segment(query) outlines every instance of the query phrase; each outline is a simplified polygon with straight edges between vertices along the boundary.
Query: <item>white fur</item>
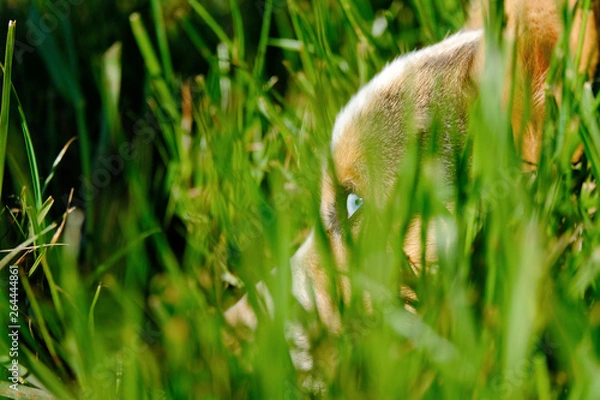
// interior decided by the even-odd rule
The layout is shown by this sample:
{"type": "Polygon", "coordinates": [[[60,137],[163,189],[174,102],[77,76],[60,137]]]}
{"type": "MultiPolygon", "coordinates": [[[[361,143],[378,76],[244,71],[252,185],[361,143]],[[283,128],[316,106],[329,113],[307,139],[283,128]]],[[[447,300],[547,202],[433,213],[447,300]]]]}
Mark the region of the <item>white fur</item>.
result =
{"type": "Polygon", "coordinates": [[[472,30],[457,33],[449,37],[441,42],[423,49],[406,54],[399,57],[387,64],[385,68],[355,94],[344,108],[340,112],[336,118],[333,130],[331,145],[331,150],[333,151],[342,138],[348,126],[354,123],[353,118],[371,102],[376,94],[396,82],[404,72],[406,67],[417,62],[421,59],[454,51],[458,47],[468,43],[480,40],[483,30],[472,30]]]}

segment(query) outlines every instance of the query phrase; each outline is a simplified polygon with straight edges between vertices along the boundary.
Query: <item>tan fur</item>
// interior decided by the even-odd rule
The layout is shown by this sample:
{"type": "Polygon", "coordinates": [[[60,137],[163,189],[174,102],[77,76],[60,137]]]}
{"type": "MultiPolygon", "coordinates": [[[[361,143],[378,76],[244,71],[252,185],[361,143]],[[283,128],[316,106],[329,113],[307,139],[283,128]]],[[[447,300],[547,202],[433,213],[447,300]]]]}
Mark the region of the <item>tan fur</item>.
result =
{"type": "MultiPolygon", "coordinates": [[[[345,204],[339,205],[340,194],[357,193],[376,209],[383,209],[398,179],[397,171],[409,134],[427,136],[427,130],[432,118],[441,118],[443,126],[453,126],[465,133],[469,106],[476,93],[478,73],[485,67],[483,36],[481,32],[467,30],[432,46],[395,61],[358,93],[340,113],[334,128],[332,143],[332,167],[325,171],[322,188],[321,214],[335,261],[340,271],[346,271],[348,254],[339,225],[345,218],[345,204]]],[[[563,31],[558,4],[553,0],[505,1],[507,22],[506,41],[516,41],[515,71],[509,71],[509,78],[515,74],[516,83],[506,79],[506,99],[511,85],[515,85],[512,119],[514,138],[523,159],[534,165],[539,159],[546,88],[546,78],[554,49],[563,31]],[[527,103],[531,103],[531,117],[523,120],[527,103]]],[[[347,279],[341,279],[332,286],[328,272],[323,270],[314,235],[312,233],[291,260],[294,297],[308,310],[315,309],[322,320],[333,331],[341,330],[341,322],[330,293],[332,287],[337,287],[343,299],[349,299],[350,289],[347,279]]],[[[599,45],[597,27],[600,0],[594,0],[595,13],[587,21],[584,37],[582,56],[578,68],[591,74],[597,67],[599,45]]],[[[409,229],[404,248],[410,261],[418,264],[421,255],[420,222],[417,218],[409,229]]],[[[240,303],[227,312],[226,317],[232,324],[243,323],[249,317],[240,315],[253,312],[244,298],[240,303]]],[[[579,10],[576,14],[573,30],[569,39],[572,52],[577,50],[584,14],[579,10]]],[[[486,8],[477,2],[468,29],[477,29],[484,24],[486,8]]],[[[444,143],[442,158],[447,158],[464,143],[444,143]]],[[[435,258],[435,243],[431,235],[426,252],[428,260],[435,258]]],[[[452,165],[444,164],[443,176],[452,177],[452,165]]],[[[351,234],[356,235],[360,229],[359,219],[351,228],[351,234]]],[[[569,5],[574,6],[574,0],[569,0],[569,5]]]]}
{"type": "MultiPolygon", "coordinates": [[[[554,49],[563,31],[560,13],[564,3],[557,0],[538,0],[534,1],[506,0],[505,4],[506,22],[505,38],[511,45],[516,42],[517,59],[515,63],[516,71],[509,70],[509,78],[515,74],[512,121],[515,142],[523,160],[532,165],[536,164],[539,158],[542,138],[542,126],[545,116],[546,77],[554,49]],[[526,112],[527,102],[529,102],[531,114],[527,120],[522,120],[526,112]]],[[[572,57],[576,54],[580,39],[584,40],[578,70],[592,76],[597,66],[599,54],[598,37],[598,16],[600,12],[600,0],[593,1],[593,8],[586,22],[586,16],[582,9],[576,9],[569,40],[572,57]],[[585,31],[581,35],[585,20],[585,31]]],[[[473,14],[468,26],[472,28],[481,27],[488,11],[486,5],[477,0],[473,7],[473,14]]],[[[507,78],[507,88],[505,96],[508,100],[509,89],[514,84],[507,78]]],[[[569,0],[568,6],[572,11],[576,5],[576,0],[569,0]]],[[[561,91],[557,89],[554,94],[559,97],[561,91]]],[[[579,157],[574,156],[574,161],[579,157]]]]}

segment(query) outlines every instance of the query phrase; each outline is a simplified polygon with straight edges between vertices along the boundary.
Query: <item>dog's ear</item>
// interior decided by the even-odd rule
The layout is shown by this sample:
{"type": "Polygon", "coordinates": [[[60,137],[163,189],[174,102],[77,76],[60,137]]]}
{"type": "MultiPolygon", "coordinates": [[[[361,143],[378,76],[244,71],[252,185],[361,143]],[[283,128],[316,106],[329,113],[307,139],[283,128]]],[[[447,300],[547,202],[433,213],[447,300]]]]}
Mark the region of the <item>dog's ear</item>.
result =
{"type": "MultiPolygon", "coordinates": [[[[513,89],[512,123],[516,146],[524,160],[534,164],[538,162],[541,145],[541,134],[545,111],[545,101],[546,79],[554,50],[565,28],[561,15],[566,1],[556,0],[504,0],[504,10],[506,26],[504,36],[507,44],[516,46],[514,65],[514,70],[509,71],[510,75],[506,82],[505,97],[513,89]]],[[[570,56],[575,58],[581,42],[581,56],[578,67],[579,71],[593,77],[598,63],[599,45],[598,29],[600,9],[600,0],[592,0],[592,6],[589,14],[580,8],[575,9],[577,0],[568,0],[567,8],[575,13],[569,36],[570,56]]],[[[491,3],[481,0],[473,0],[471,8],[471,15],[467,28],[481,28],[489,15],[491,3]]]]}

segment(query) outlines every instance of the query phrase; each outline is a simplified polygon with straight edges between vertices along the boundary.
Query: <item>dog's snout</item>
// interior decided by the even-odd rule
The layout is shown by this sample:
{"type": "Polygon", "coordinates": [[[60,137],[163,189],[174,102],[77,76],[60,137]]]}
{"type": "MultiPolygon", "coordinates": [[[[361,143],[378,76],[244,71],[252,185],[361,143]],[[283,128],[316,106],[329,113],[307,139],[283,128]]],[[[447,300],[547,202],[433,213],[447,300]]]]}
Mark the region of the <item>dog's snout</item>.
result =
{"type": "Polygon", "coordinates": [[[292,276],[292,294],[306,311],[312,311],[316,308],[318,314],[321,320],[327,327],[333,331],[339,330],[341,325],[339,315],[330,295],[330,278],[327,273],[327,269],[323,267],[321,258],[319,252],[314,231],[311,232],[305,241],[290,260],[292,276]]]}

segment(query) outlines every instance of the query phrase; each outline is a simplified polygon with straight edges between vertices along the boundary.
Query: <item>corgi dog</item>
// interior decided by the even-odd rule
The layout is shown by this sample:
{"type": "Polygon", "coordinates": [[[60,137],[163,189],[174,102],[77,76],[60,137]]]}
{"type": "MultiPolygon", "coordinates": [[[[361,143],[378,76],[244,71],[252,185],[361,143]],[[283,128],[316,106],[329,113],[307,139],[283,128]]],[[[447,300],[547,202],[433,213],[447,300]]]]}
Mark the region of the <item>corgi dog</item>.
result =
{"type": "MultiPolygon", "coordinates": [[[[324,173],[321,189],[321,217],[334,263],[342,270],[347,269],[348,246],[344,236],[358,234],[363,223],[359,210],[367,205],[375,209],[383,209],[398,179],[398,166],[402,159],[410,132],[427,137],[432,122],[433,112],[437,110],[438,127],[448,127],[466,137],[470,105],[477,95],[478,79],[485,67],[486,44],[483,23],[489,16],[486,3],[477,3],[472,6],[471,18],[465,29],[432,46],[401,56],[390,63],[357,93],[338,114],[332,132],[330,161],[324,173]]],[[[565,29],[560,16],[564,6],[574,10],[574,20],[568,37],[572,55],[579,51],[579,71],[593,78],[598,63],[600,10],[600,0],[593,0],[592,10],[575,9],[577,1],[568,0],[568,4],[555,0],[505,0],[504,5],[505,21],[504,38],[509,47],[514,44],[514,59],[509,62],[510,68],[502,78],[506,86],[503,96],[507,99],[512,90],[511,120],[515,146],[524,163],[524,169],[535,167],[540,155],[542,139],[542,127],[545,115],[546,80],[554,50],[565,29]]],[[[317,233],[314,229],[291,259],[293,295],[306,310],[314,310],[329,329],[338,332],[341,328],[341,321],[330,291],[336,287],[340,289],[342,299],[346,299],[349,288],[343,277],[332,285],[331,274],[324,270],[318,246],[317,233]]],[[[257,323],[256,314],[244,296],[239,302],[225,312],[225,318],[232,325],[242,325],[254,329],[257,323]]],[[[404,250],[408,259],[418,265],[422,252],[419,219],[414,219],[404,241],[404,250]]],[[[441,158],[448,159],[465,144],[460,135],[457,140],[443,139],[441,158]]],[[[272,300],[264,284],[258,284],[258,290],[268,310],[272,308],[272,300]]],[[[426,259],[434,259],[436,242],[428,237],[425,244],[426,259]]]]}

